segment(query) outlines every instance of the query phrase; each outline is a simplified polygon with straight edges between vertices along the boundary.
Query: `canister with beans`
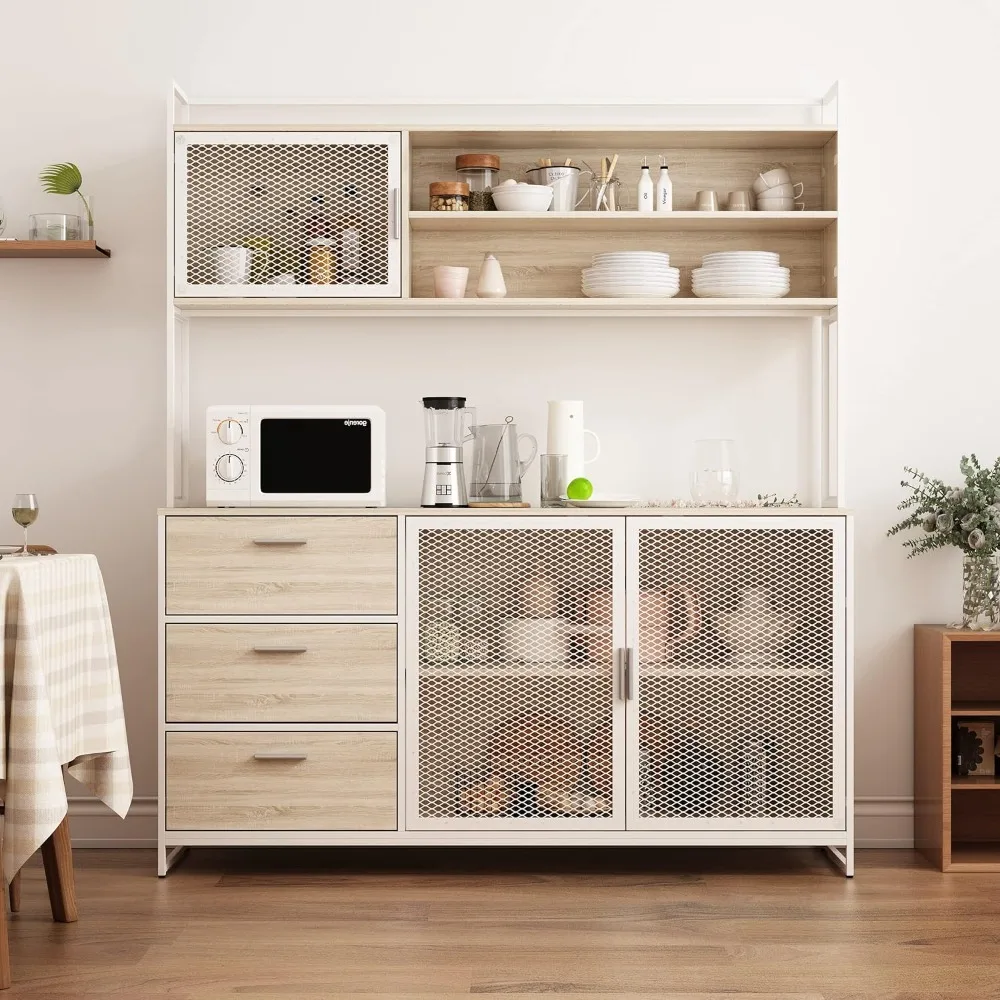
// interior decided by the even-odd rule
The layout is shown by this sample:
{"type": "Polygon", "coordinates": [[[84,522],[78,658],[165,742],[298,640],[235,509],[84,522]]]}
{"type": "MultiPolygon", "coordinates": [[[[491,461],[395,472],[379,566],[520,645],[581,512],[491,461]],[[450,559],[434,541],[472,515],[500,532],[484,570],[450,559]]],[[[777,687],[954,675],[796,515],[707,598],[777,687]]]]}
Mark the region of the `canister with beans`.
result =
{"type": "Polygon", "coordinates": [[[469,211],[469,185],[463,182],[449,181],[440,181],[429,184],[430,211],[469,211]]]}
{"type": "Polygon", "coordinates": [[[468,153],[456,156],[456,170],[461,180],[467,182],[470,191],[469,206],[471,211],[489,211],[496,210],[492,195],[492,189],[499,181],[500,157],[494,154],[482,153],[468,153]]]}

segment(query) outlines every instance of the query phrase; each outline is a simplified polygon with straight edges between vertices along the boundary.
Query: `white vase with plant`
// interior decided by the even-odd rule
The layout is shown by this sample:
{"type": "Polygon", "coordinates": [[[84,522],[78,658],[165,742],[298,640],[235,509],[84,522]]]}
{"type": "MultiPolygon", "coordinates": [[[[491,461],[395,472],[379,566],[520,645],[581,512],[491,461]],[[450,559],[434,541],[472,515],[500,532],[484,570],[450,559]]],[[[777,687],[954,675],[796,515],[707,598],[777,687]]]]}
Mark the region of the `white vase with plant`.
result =
{"type": "Polygon", "coordinates": [[[911,528],[919,528],[923,534],[902,542],[909,549],[908,558],[936,548],[955,546],[963,552],[963,604],[962,627],[981,630],[1000,629],[1000,462],[999,457],[991,467],[983,468],[974,454],[961,459],[960,470],[965,479],[964,486],[951,487],[910,467],[904,468],[912,480],[900,482],[911,494],[898,505],[899,510],[910,510],[909,516],[887,530],[890,537],[911,528]]]}

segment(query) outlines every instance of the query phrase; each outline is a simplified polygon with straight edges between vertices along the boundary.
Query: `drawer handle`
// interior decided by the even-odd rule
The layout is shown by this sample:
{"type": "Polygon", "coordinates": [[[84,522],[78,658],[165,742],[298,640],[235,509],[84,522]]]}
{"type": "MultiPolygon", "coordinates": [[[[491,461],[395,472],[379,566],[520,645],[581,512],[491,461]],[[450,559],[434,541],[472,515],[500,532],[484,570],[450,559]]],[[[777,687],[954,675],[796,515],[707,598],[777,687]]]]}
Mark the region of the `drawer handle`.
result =
{"type": "Polygon", "coordinates": [[[307,647],[303,646],[253,646],[253,652],[264,654],[302,654],[307,652],[307,647]]]}
{"type": "Polygon", "coordinates": [[[303,761],[308,759],[308,755],[304,753],[288,752],[256,752],[253,756],[254,760],[265,761],[303,761]]]}
{"type": "Polygon", "coordinates": [[[307,544],[308,539],[292,538],[254,538],[253,544],[261,546],[303,546],[307,544]]]}

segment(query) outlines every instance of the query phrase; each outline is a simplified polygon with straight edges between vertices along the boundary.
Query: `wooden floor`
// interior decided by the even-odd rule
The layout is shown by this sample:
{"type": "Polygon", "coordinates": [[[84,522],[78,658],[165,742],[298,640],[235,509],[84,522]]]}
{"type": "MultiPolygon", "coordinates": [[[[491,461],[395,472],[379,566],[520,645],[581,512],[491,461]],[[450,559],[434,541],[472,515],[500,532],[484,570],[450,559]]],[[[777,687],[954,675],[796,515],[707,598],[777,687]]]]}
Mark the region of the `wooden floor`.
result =
{"type": "Polygon", "coordinates": [[[165,879],[156,878],[152,851],[79,851],[75,854],[81,921],[67,926],[52,923],[40,865],[25,870],[22,911],[12,917],[10,931],[14,986],[5,996],[66,1000],[78,997],[250,998],[405,998],[447,1000],[472,994],[511,993],[523,1000],[666,998],[693,1000],[855,1000],[985,1000],[1000,997],[1000,875],[940,875],[908,851],[860,851],[857,878],[847,881],[816,851],[617,851],[194,851],[165,879]]]}

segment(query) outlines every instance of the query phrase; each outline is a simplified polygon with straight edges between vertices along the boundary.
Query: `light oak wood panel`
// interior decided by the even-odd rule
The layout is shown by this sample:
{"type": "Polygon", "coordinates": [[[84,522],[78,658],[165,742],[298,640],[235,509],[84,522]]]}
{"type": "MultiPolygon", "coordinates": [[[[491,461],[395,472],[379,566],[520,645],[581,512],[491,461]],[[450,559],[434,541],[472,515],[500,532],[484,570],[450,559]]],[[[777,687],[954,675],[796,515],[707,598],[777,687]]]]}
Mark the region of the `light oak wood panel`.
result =
{"type": "Polygon", "coordinates": [[[396,733],[194,733],[170,732],[166,734],[166,828],[182,830],[388,830],[396,829],[396,733]]]}
{"type": "Polygon", "coordinates": [[[392,517],[298,516],[280,517],[215,516],[211,517],[166,519],[166,610],[168,614],[329,614],[344,613],[395,614],[397,589],[396,519],[392,517]]]}
{"type": "Polygon", "coordinates": [[[68,240],[64,241],[12,240],[10,241],[0,241],[0,258],[61,258],[68,259],[81,258],[106,259],[111,256],[111,251],[97,245],[96,241],[68,240]]]}
{"type": "MultiPolygon", "coordinates": [[[[556,165],[571,157],[574,165],[583,167],[584,163],[599,172],[601,156],[620,155],[615,174],[621,179],[624,198],[619,207],[636,209],[636,187],[643,157],[647,158],[654,180],[658,167],[658,156],[664,155],[669,165],[673,189],[674,210],[693,210],[698,190],[715,189],[723,206],[730,191],[749,189],[761,168],[781,163],[789,168],[794,181],[801,181],[805,187],[802,200],[807,210],[820,210],[832,207],[824,204],[823,167],[823,150],[819,148],[783,149],[763,146],[751,149],[690,147],[673,145],[669,137],[659,137],[650,145],[623,147],[612,143],[582,146],[556,139],[550,144],[505,149],[501,153],[501,179],[528,180],[524,170],[537,165],[538,158],[549,157],[556,165]]],[[[435,181],[456,179],[455,156],[464,152],[495,152],[497,148],[465,146],[416,147],[412,151],[411,210],[429,209],[429,184],[435,181]]],[[[581,195],[588,180],[584,173],[581,177],[581,195]]]]}
{"type": "Polygon", "coordinates": [[[823,148],[823,202],[825,207],[830,210],[837,210],[838,204],[839,169],[838,156],[838,136],[834,135],[823,148]]]}
{"type": "Polygon", "coordinates": [[[166,629],[166,722],[395,722],[397,715],[397,626],[390,624],[205,624],[167,624],[166,629]]]}
{"type": "Polygon", "coordinates": [[[527,1000],[982,1000],[996,994],[1000,959],[990,937],[1000,875],[945,878],[912,851],[859,850],[857,878],[846,881],[814,850],[363,850],[194,849],[166,881],[156,879],[152,850],[79,850],[74,861],[83,919],[69,928],[51,924],[40,859],[24,868],[24,910],[10,921],[15,997],[33,1000],[81,1000],[88,997],[261,1000],[449,1000],[499,992],[527,1000]]]}
{"type": "Polygon", "coordinates": [[[510,297],[557,297],[581,299],[581,270],[590,266],[594,253],[619,250],[652,250],[669,252],[671,265],[681,268],[681,296],[691,298],[691,269],[701,266],[703,255],[716,251],[765,250],[779,253],[782,265],[791,268],[791,298],[825,296],[822,283],[824,260],[823,233],[818,231],[753,233],[687,231],[644,233],[633,230],[620,232],[540,232],[526,238],[525,233],[441,232],[418,231],[411,234],[412,295],[419,297],[433,296],[433,268],[439,264],[471,267],[466,295],[474,298],[480,266],[486,252],[492,252],[499,258],[510,297]]]}

